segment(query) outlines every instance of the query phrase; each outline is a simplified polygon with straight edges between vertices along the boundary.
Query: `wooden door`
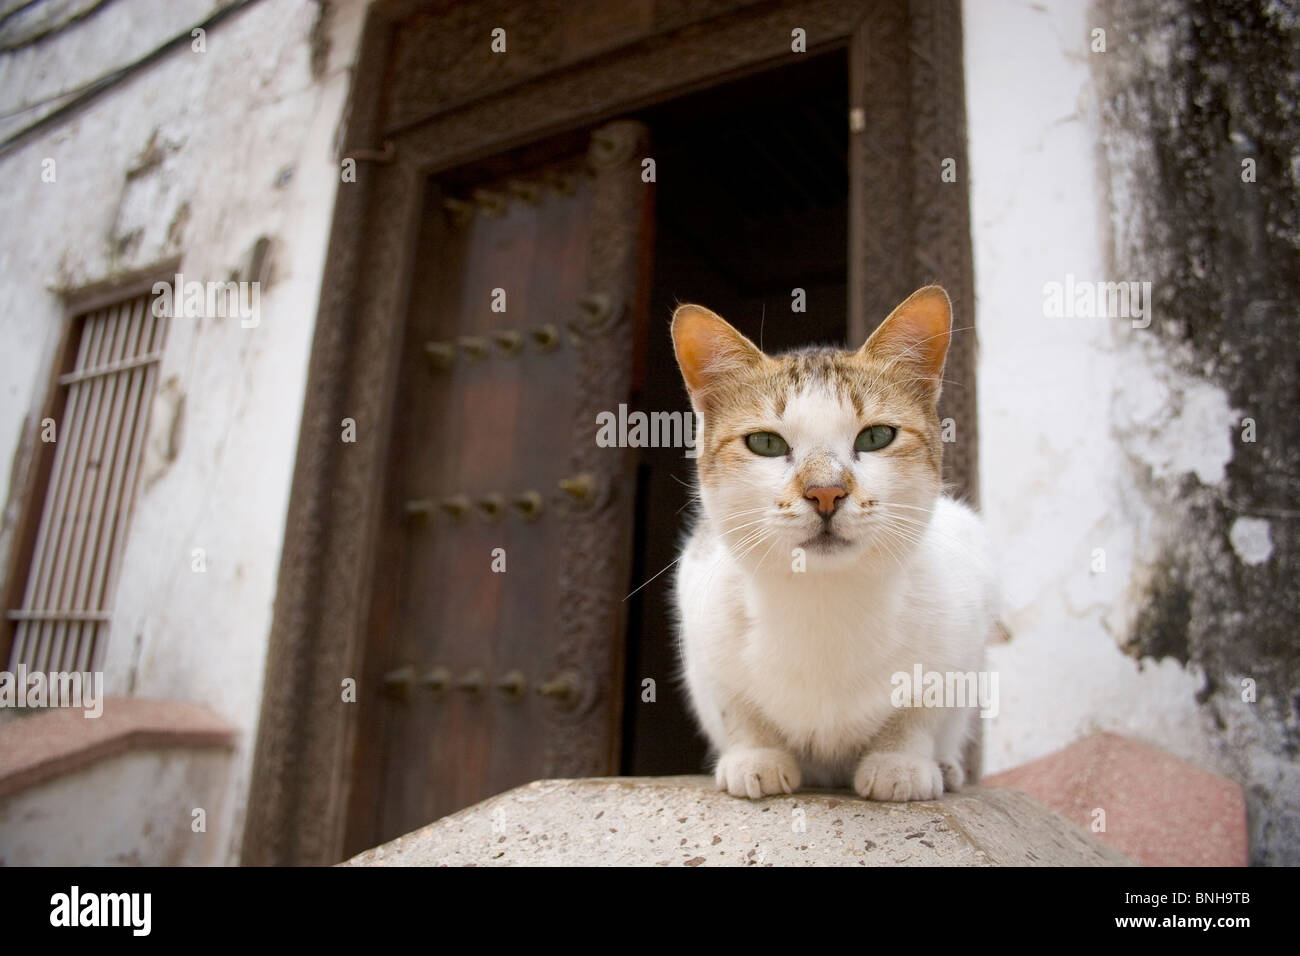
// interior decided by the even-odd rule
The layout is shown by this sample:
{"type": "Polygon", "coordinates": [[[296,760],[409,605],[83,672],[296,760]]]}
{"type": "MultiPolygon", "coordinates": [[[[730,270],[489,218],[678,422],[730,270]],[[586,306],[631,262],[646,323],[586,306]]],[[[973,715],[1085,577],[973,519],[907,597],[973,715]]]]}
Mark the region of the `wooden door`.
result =
{"type": "Polygon", "coordinates": [[[585,151],[533,163],[501,159],[478,165],[481,172],[435,177],[426,193],[394,419],[360,705],[361,713],[349,807],[348,853],[387,840],[500,791],[540,777],[617,773],[619,758],[624,626],[634,503],[634,463],[625,449],[596,446],[596,415],[629,399],[636,341],[643,341],[654,201],[640,171],[648,140],[642,124],[620,120],[594,132],[585,151]]]}
{"type": "MultiPolygon", "coordinates": [[[[399,663],[394,590],[402,587],[406,539],[399,534],[402,460],[389,451],[410,440],[412,366],[418,305],[429,297],[432,240],[426,233],[419,267],[412,268],[424,171],[450,169],[603,117],[618,115],[805,56],[791,51],[791,24],[805,30],[812,53],[843,45],[851,60],[850,338],[860,341],[897,300],[921,283],[941,280],[953,294],[955,322],[968,344],[955,337],[945,400],[956,402],[957,441],[945,454],[945,470],[955,486],[973,495],[976,466],[972,372],[955,350],[974,346],[962,79],[961,5],[957,0],[817,1],[606,4],[488,0],[473,4],[385,2],[369,5],[339,148],[357,163],[357,179],[337,191],[276,592],[262,701],[241,856],[247,864],[330,864],[377,831],[384,720],[400,711],[367,697],[399,663]],[[487,38],[498,25],[510,33],[509,54],[493,53],[487,38]],[[358,702],[339,700],[340,682],[357,678],[358,702]],[[357,443],[340,442],[340,419],[357,422],[357,443]],[[956,182],[941,181],[942,162],[955,159],[956,182]],[[414,310],[404,306],[415,277],[414,310]]],[[[617,345],[637,318],[633,262],[649,223],[628,211],[645,198],[645,184],[606,172],[593,179],[588,285],[629,291],[617,332],[580,354],[614,359],[579,365],[578,401],[590,395],[603,407],[626,386],[626,347],[617,345]]],[[[612,649],[622,628],[614,552],[607,549],[626,529],[618,512],[595,509],[611,533],[573,516],[558,574],[563,591],[554,662],[591,657],[593,672],[615,672],[612,649]]],[[[547,768],[610,767],[611,735],[587,731],[618,705],[602,696],[571,711],[542,711],[550,728],[562,721],[582,732],[546,734],[547,768]]],[[[622,463],[613,450],[570,444],[569,461],[619,474],[622,463]]],[[[592,427],[575,416],[575,434],[592,427]]]]}

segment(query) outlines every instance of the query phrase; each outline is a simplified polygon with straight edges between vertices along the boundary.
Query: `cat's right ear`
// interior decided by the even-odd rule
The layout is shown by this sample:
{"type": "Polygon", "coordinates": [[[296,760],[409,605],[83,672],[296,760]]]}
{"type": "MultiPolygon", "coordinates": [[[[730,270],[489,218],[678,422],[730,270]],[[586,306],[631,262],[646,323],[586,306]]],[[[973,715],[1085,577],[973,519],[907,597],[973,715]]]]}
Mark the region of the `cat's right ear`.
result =
{"type": "Polygon", "coordinates": [[[719,316],[702,306],[687,304],[678,307],[674,312],[671,329],[677,360],[693,400],[699,405],[705,405],[708,394],[733,374],[763,362],[765,356],[753,343],[719,316]]]}

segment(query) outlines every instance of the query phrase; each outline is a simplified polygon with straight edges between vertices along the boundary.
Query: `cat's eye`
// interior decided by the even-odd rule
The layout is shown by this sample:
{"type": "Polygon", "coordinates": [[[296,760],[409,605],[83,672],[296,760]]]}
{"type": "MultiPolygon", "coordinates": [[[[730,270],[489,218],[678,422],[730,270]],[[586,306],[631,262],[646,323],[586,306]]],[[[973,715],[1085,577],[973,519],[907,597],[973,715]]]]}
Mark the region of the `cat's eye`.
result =
{"type": "Polygon", "coordinates": [[[783,456],[789,453],[789,444],[780,436],[771,432],[758,432],[746,436],[746,443],[750,450],[761,456],[770,457],[776,457],[783,456]]]}
{"type": "Polygon", "coordinates": [[[898,433],[894,427],[885,425],[873,425],[862,430],[857,437],[854,446],[856,452],[870,452],[879,450],[890,444],[898,433]]]}

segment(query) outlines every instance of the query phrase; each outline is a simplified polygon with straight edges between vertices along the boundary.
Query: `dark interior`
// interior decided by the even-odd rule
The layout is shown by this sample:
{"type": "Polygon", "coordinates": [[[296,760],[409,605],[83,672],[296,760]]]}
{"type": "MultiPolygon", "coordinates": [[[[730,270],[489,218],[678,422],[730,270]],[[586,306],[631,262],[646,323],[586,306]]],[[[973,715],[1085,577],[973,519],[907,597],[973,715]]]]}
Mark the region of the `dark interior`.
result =
{"type": "MultiPolygon", "coordinates": [[[[668,323],[677,303],[695,302],[714,310],[770,353],[812,343],[844,344],[847,326],[848,116],[846,54],[837,51],[662,104],[636,115],[651,131],[656,161],[656,233],[650,331],[644,358],[645,375],[633,407],[646,412],[690,409],[673,354],[668,323]],[[796,287],[806,292],[806,312],[791,311],[796,287]]],[[[694,463],[681,448],[642,448],[632,589],[640,587],[629,599],[622,773],[627,774],[699,773],[705,768],[708,747],[693,722],[680,674],[671,596],[674,568],[653,576],[673,562],[690,522],[694,463]],[[655,680],[656,701],[642,701],[644,679],[655,680]]]]}

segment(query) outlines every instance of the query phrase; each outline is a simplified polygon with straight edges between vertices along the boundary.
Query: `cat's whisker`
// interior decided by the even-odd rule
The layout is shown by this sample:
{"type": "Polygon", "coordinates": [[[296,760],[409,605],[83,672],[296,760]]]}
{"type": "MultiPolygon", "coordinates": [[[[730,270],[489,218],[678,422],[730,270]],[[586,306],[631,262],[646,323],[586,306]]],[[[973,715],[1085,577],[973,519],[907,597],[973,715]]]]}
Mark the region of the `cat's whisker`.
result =
{"type": "MultiPolygon", "coordinates": [[[[877,531],[882,534],[889,534],[896,542],[904,542],[912,548],[920,547],[924,540],[924,535],[911,528],[897,525],[889,526],[889,525],[879,527],[877,531]]],[[[972,550],[966,543],[954,538],[949,537],[944,540],[947,546],[967,557],[977,557],[978,553],[972,550]]]]}
{"type": "Polygon", "coordinates": [[[890,503],[886,502],[879,505],[880,510],[888,517],[910,522],[924,528],[934,523],[933,519],[934,513],[933,509],[897,503],[890,503]],[[892,509],[898,508],[920,512],[926,516],[922,519],[912,515],[908,515],[892,513],[892,509]]]}
{"type": "Polygon", "coordinates": [[[891,532],[897,537],[914,545],[918,545],[924,540],[925,534],[919,529],[896,520],[881,525],[879,530],[891,532]]]}
{"type": "Polygon", "coordinates": [[[711,590],[718,571],[733,557],[729,549],[722,548],[707,568],[702,580],[698,583],[698,602],[696,606],[697,612],[706,606],[711,595],[711,590]]]}
{"type": "Polygon", "coordinates": [[[766,510],[766,506],[754,507],[756,508],[742,509],[724,513],[717,517],[721,520],[746,514],[755,513],[766,510]]]}
{"type": "Polygon", "coordinates": [[[670,568],[681,560],[681,555],[667,565],[641,585],[624,597],[623,601],[626,602],[632,596],[651,583],[670,568]]]}
{"type": "MultiPolygon", "coordinates": [[[[719,526],[723,526],[723,523],[732,519],[750,517],[757,514],[761,516],[757,520],[764,520],[769,509],[763,508],[757,508],[744,511],[738,512],[725,516],[717,522],[719,526]]],[[[724,526],[723,531],[736,530],[729,526],[724,526]]]]}
{"type": "Polygon", "coordinates": [[[901,571],[905,566],[902,556],[889,544],[889,536],[886,535],[878,539],[881,548],[892,557],[901,571]]]}
{"type": "Polygon", "coordinates": [[[732,535],[745,529],[758,525],[768,523],[769,518],[762,516],[735,527],[730,527],[723,530],[724,535],[732,535]]]}
{"type": "Polygon", "coordinates": [[[739,541],[743,539],[747,540],[750,535],[764,533],[763,523],[761,520],[736,530],[733,532],[725,533],[721,536],[734,550],[737,546],[739,541]]]}
{"type": "Polygon", "coordinates": [[[920,521],[909,516],[894,514],[886,514],[887,523],[898,522],[904,525],[915,534],[918,542],[927,534],[933,534],[948,543],[958,548],[969,552],[970,548],[969,543],[945,532],[932,521],[920,521]]]}
{"type": "Polygon", "coordinates": [[[768,507],[757,507],[759,508],[746,509],[725,514],[720,516],[717,520],[722,521],[764,512],[768,511],[768,507]]]}
{"type": "MultiPolygon", "coordinates": [[[[646,581],[640,585],[622,599],[624,602],[658,578],[681,560],[681,556],[679,556],[646,581]]],[[[720,563],[720,559],[715,561],[715,565],[720,563]]],[[[757,510],[766,510],[764,509],[754,509],[757,510]]]]}
{"type": "Polygon", "coordinates": [[[770,533],[761,527],[749,530],[742,539],[733,543],[728,541],[728,546],[732,553],[738,555],[742,554],[750,544],[762,538],[766,538],[770,533]]]}
{"type": "Polygon", "coordinates": [[[729,549],[734,552],[741,548],[749,541],[756,536],[764,533],[763,527],[754,527],[742,532],[737,532],[735,541],[728,539],[726,535],[720,536],[729,549]]]}
{"type": "Polygon", "coordinates": [[[748,554],[749,550],[770,533],[765,527],[760,526],[746,532],[738,542],[730,545],[730,549],[738,558],[748,554]]]}
{"type": "Polygon", "coordinates": [[[760,569],[778,542],[778,539],[774,537],[772,543],[760,559],[756,566],[756,570],[760,569]]]}
{"type": "Polygon", "coordinates": [[[893,524],[885,524],[881,530],[886,533],[890,534],[894,540],[906,543],[913,546],[921,544],[924,539],[923,535],[918,533],[916,530],[905,525],[893,524]]]}
{"type": "MultiPolygon", "coordinates": [[[[742,561],[758,548],[768,536],[766,535],[762,535],[753,542],[743,553],[739,555],[737,559],[742,561]]],[[[775,544],[775,538],[773,542],[775,544]]]]}
{"type": "MultiPolygon", "coordinates": [[[[919,532],[923,532],[931,527],[932,521],[919,519],[915,517],[901,514],[890,514],[886,513],[883,516],[887,522],[902,524],[919,532]]],[[[940,530],[935,533],[942,533],[940,530]]]]}
{"type": "Polygon", "coordinates": [[[748,534],[742,542],[735,545],[732,549],[738,560],[748,555],[767,535],[761,528],[748,534]]]}

